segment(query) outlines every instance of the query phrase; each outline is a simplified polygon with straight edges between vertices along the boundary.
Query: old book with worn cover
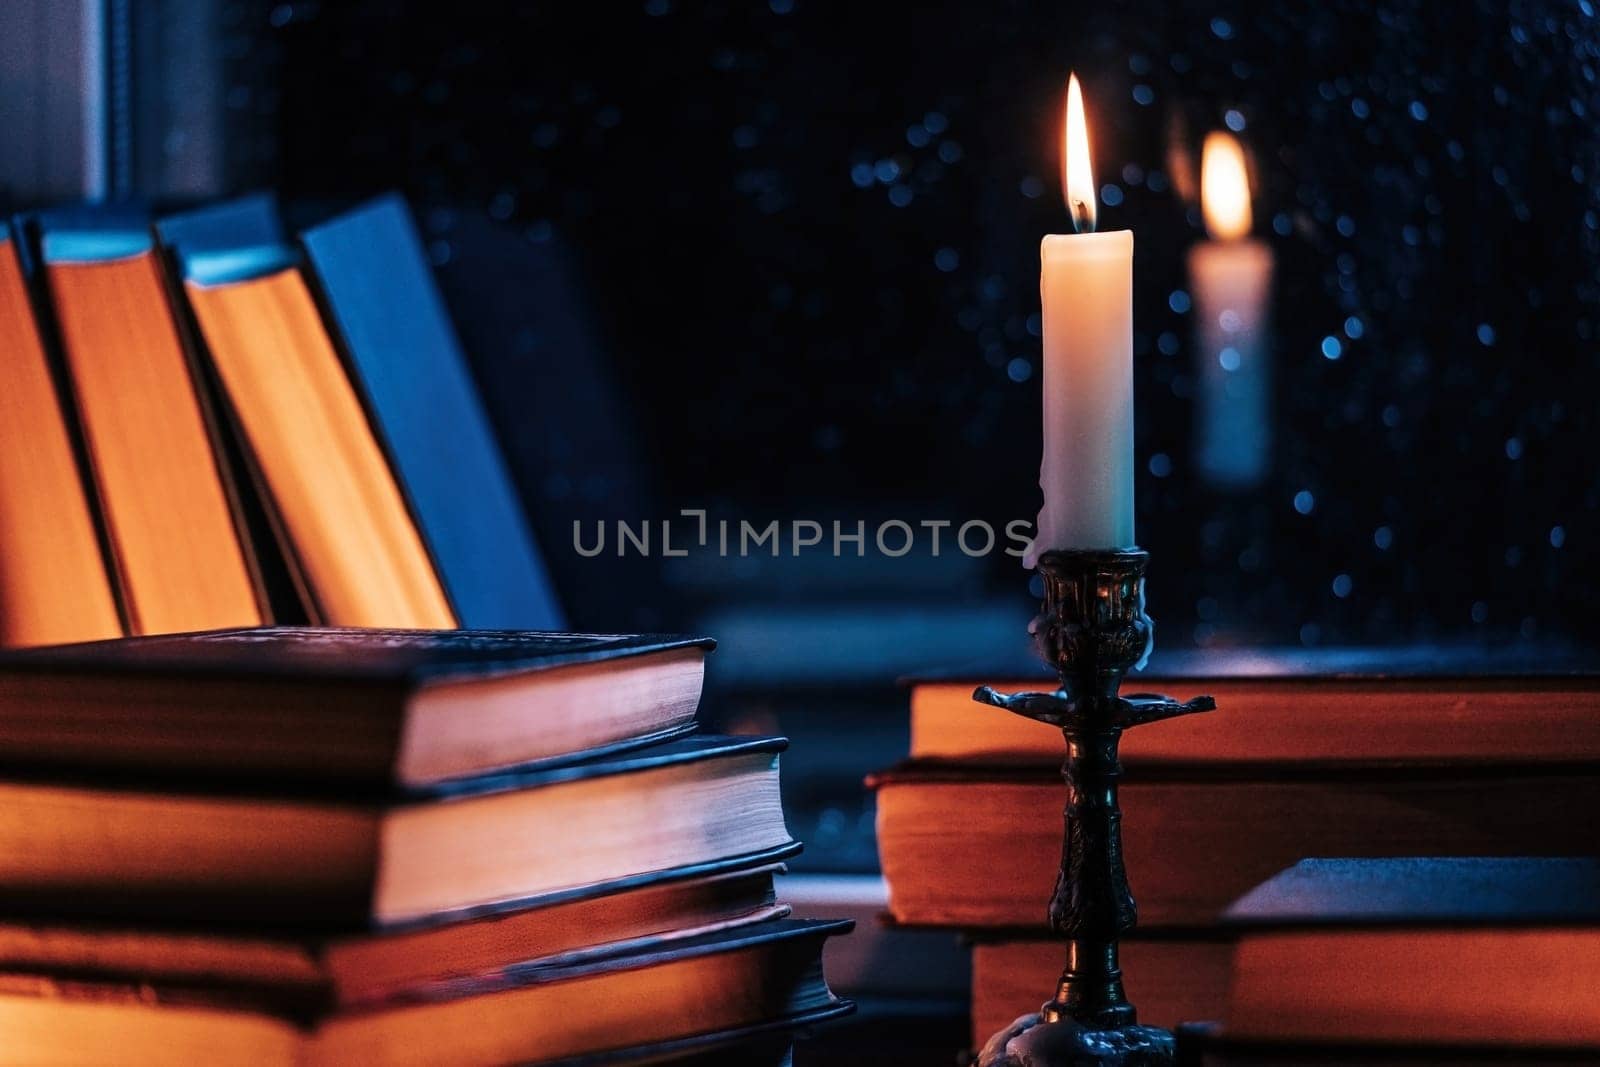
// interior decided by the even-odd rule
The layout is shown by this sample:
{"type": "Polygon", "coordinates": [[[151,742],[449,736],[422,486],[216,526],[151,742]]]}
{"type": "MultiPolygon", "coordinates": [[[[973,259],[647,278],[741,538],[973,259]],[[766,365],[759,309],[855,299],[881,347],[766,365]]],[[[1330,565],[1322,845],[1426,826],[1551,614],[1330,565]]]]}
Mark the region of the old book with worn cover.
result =
{"type": "MultiPolygon", "coordinates": [[[[1218,711],[1146,725],[1123,735],[1120,754],[1126,762],[1282,764],[1332,761],[1483,762],[1514,763],[1550,759],[1600,759],[1600,674],[1573,663],[1498,662],[1485,654],[1421,656],[1259,653],[1221,652],[1202,657],[1158,656],[1153,672],[1129,677],[1125,692],[1152,691],[1186,696],[1201,692],[1216,696],[1218,711]]],[[[911,684],[911,757],[943,760],[1060,762],[1063,750],[1059,729],[972,701],[972,691],[980,683],[1005,691],[1051,688],[1054,684],[1033,674],[998,673],[930,679],[911,684]]]]}
{"type": "Polygon", "coordinates": [[[130,629],[136,633],[164,633],[257,624],[266,618],[250,548],[242,536],[231,479],[212,446],[217,427],[181,344],[152,239],[144,218],[73,213],[40,215],[40,254],[76,406],[81,419],[95,488],[130,629]]]}
{"type": "Polygon", "coordinates": [[[671,943],[787,916],[791,909],[775,900],[774,875],[783,872],[782,863],[762,856],[707,871],[692,867],[663,873],[658,879],[463,920],[394,931],[330,933],[249,925],[238,929],[176,925],[76,924],[46,918],[32,923],[14,917],[0,924],[0,975],[47,977],[71,975],[83,980],[135,982],[175,993],[232,992],[238,999],[307,1014],[372,1005],[427,993],[467,975],[492,976],[507,972],[539,973],[661,948],[671,943]]]}
{"type": "Polygon", "coordinates": [[[21,646],[111,638],[123,632],[110,575],[77,446],[77,429],[38,323],[20,245],[0,220],[0,378],[5,384],[0,390],[0,646],[21,646]]]}
{"type": "Polygon", "coordinates": [[[1354,1043],[1525,1048],[1584,1049],[1600,1057],[1600,860],[1592,858],[1454,858],[1304,860],[1257,887],[1227,910],[1227,923],[1239,932],[1224,1031],[1230,1039],[1280,1043],[1354,1043]]]}
{"type": "Polygon", "coordinates": [[[498,982],[464,981],[454,998],[437,997],[415,1003],[337,1015],[320,1025],[309,1043],[308,1058],[311,1064],[425,1064],[446,1060],[486,1064],[557,1063],[610,1050],[631,1050],[700,1042],[762,1027],[787,1026],[839,1016],[851,1008],[832,993],[823,976],[821,952],[824,939],[849,931],[850,922],[781,920],[695,940],[660,951],[543,975],[510,975],[498,982]]]}
{"type": "Polygon", "coordinates": [[[679,636],[455,631],[341,630],[278,627],[147,637],[0,653],[0,744],[10,769],[100,769],[217,779],[240,786],[301,780],[416,789],[446,780],[589,755],[671,737],[693,729],[710,639],[679,636]]]}
{"type": "Polygon", "coordinates": [[[649,879],[686,867],[723,865],[791,847],[778,790],[779,739],[702,736],[548,769],[466,780],[427,793],[370,795],[216,793],[104,781],[76,784],[11,776],[0,782],[0,904],[8,912],[300,924],[400,926],[517,907],[649,879]]]}
{"type": "MultiPolygon", "coordinates": [[[[1465,764],[1449,766],[1335,762],[1278,766],[1128,764],[1121,792],[1124,855],[1142,926],[1211,924],[1234,898],[1301,857],[1316,855],[1383,857],[1434,853],[1493,856],[1525,854],[1576,855],[1591,853],[1600,837],[1600,762],[1551,760],[1517,766],[1465,764]]],[[[876,779],[879,850],[893,917],[901,923],[965,927],[1040,928],[1061,852],[1063,786],[1056,769],[1048,765],[992,766],[915,761],[876,779]]]]}
{"type": "Polygon", "coordinates": [[[845,1014],[853,1007],[833,994],[822,975],[822,945],[828,937],[847,932],[851,924],[778,919],[621,956],[535,972],[466,977],[425,997],[337,1013],[309,1024],[245,1005],[170,994],[161,987],[50,980],[0,983],[0,1023],[7,1035],[7,1052],[20,1062],[156,1064],[219,1063],[285,1067],[360,1064],[376,1067],[418,1067],[441,1063],[471,1063],[487,1067],[674,1062],[736,1044],[763,1050],[751,1063],[782,1062],[782,1049],[771,1050],[769,1038],[845,1014]]]}
{"type": "Polygon", "coordinates": [[[405,204],[397,195],[379,198],[300,235],[329,325],[415,515],[455,611],[465,627],[560,629],[563,617],[538,546],[526,518],[405,204]]]}

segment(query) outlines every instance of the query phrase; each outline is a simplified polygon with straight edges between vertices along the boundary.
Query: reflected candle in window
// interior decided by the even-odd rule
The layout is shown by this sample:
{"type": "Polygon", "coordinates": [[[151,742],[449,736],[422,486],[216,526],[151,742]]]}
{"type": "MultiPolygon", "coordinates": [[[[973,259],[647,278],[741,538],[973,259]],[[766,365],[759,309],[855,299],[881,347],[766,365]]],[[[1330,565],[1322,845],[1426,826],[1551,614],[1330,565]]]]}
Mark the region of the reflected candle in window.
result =
{"type": "Polygon", "coordinates": [[[1272,251],[1262,241],[1250,238],[1252,215],[1250,190],[1243,148],[1232,135],[1219,131],[1208,134],[1203,146],[1201,170],[1202,209],[1209,238],[1191,249],[1188,265],[1193,297],[1197,370],[1195,464],[1200,480],[1222,489],[1247,489],[1260,484],[1269,469],[1271,376],[1268,313],[1274,267],[1272,251]]]}
{"type": "Polygon", "coordinates": [[[1074,74],[1069,81],[1063,143],[1063,189],[1076,233],[1045,235],[1041,248],[1041,292],[1043,335],[1044,448],[1041,469],[1043,500],[1036,537],[1025,562],[1032,567],[1040,552],[1055,549],[1110,549],[1134,546],[1133,496],[1132,275],[1133,238],[1130,231],[1096,232],[1097,206],[1081,90],[1074,74]]]}

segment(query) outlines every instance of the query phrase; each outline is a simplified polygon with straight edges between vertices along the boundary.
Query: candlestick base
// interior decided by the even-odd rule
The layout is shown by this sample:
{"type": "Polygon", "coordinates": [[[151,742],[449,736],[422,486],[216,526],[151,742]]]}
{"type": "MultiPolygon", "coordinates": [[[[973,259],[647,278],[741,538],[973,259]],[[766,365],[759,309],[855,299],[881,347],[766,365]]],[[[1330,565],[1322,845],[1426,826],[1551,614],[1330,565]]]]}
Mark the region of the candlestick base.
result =
{"type": "Polygon", "coordinates": [[[1118,956],[1118,939],[1136,926],[1137,913],[1123,864],[1117,787],[1121,772],[1117,751],[1122,730],[1166,718],[1215,709],[1208,695],[1182,703],[1161,695],[1118,695],[1123,676],[1148,653],[1152,625],[1144,610],[1145,551],[1133,549],[1110,551],[1061,551],[1044,553],[1037,564],[1045,586],[1043,607],[1031,628],[1043,659],[1058,672],[1062,687],[1053,693],[1000,694],[986,686],[975,690],[974,699],[1061,728],[1068,750],[1062,773],[1066,782],[1065,835],[1060,871],[1048,911],[1050,929],[1067,941],[1067,961],[1054,998],[1034,1014],[1024,1016],[984,1044],[978,1067],[1165,1067],[1175,1062],[1175,1041],[1168,1031],[1137,1024],[1135,1008],[1125,996],[1118,956]]]}
{"type": "Polygon", "coordinates": [[[980,1052],[979,1067],[1160,1067],[1172,1067],[1176,1061],[1176,1042],[1173,1034],[1164,1029],[1136,1024],[1112,1029],[1091,1028],[1063,1016],[1047,1021],[1041,1013],[1032,1013],[1021,1017],[1004,1030],[992,1036],[980,1052]]]}

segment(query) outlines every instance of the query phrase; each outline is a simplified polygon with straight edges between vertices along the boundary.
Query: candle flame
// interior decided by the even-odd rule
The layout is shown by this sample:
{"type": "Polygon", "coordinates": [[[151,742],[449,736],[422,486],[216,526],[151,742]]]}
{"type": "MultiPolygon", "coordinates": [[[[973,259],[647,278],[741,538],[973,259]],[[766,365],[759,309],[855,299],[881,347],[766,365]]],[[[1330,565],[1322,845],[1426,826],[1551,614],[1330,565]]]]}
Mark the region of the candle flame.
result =
{"type": "Polygon", "coordinates": [[[1097,208],[1087,129],[1081,90],[1076,75],[1072,74],[1069,79],[1064,127],[1062,179],[1065,199],[1077,233],[1094,232],[1096,228],[1097,208]]]}
{"type": "Polygon", "coordinates": [[[1244,152],[1238,140],[1228,133],[1216,130],[1206,136],[1202,150],[1201,187],[1202,210],[1207,231],[1214,238],[1222,240],[1237,240],[1249,234],[1252,223],[1251,199],[1244,152]]]}

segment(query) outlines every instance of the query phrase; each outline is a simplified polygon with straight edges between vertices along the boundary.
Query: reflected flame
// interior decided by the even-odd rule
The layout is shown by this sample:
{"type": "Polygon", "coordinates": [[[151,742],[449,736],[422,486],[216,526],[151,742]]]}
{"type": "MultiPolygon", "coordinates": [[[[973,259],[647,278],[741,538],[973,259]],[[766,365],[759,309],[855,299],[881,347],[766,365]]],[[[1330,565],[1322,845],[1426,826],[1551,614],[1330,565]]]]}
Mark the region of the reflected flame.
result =
{"type": "Polygon", "coordinates": [[[1096,228],[1097,209],[1086,122],[1080,86],[1076,75],[1072,74],[1069,79],[1064,130],[1062,178],[1064,196],[1076,230],[1081,233],[1094,232],[1096,228]]]}
{"type": "Polygon", "coordinates": [[[1207,134],[1203,145],[1201,175],[1201,200],[1206,229],[1214,239],[1235,240],[1249,235],[1252,223],[1251,198],[1244,153],[1239,141],[1227,132],[1218,131],[1207,134]]]}

